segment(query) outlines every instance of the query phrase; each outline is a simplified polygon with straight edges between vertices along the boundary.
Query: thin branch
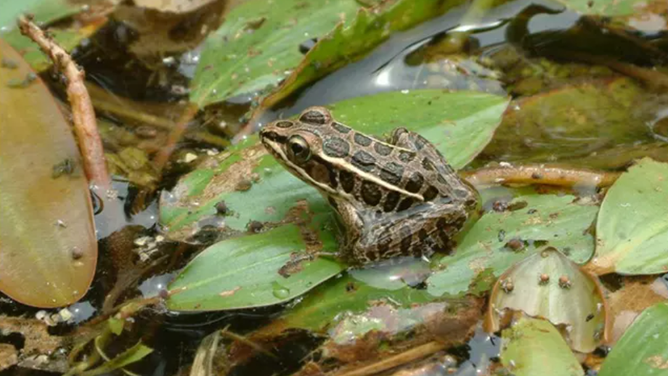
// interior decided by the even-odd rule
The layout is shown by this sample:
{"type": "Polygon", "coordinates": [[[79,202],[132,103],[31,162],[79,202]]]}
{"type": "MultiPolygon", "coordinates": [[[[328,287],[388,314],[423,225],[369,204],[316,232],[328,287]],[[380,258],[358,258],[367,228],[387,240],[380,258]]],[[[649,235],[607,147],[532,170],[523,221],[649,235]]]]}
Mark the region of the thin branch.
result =
{"type": "Polygon", "coordinates": [[[477,187],[482,186],[505,184],[519,184],[523,185],[538,184],[568,187],[572,187],[576,185],[602,187],[611,186],[616,180],[621,173],[614,172],[598,171],[580,168],[571,168],[538,164],[528,164],[530,165],[499,167],[489,167],[471,171],[463,172],[460,175],[473,185],[477,187]]]}
{"type": "Polygon", "coordinates": [[[88,93],[84,84],[85,73],[75,63],[69,55],[57,42],[47,35],[27,17],[21,16],[18,20],[18,25],[22,34],[28,37],[40,47],[43,52],[47,54],[57,68],[67,78],[67,95],[72,108],[72,114],[75,134],[77,135],[84,165],[84,169],[90,184],[106,190],[111,189],[111,180],[106,166],[101,139],[98,132],[94,110],[88,93]]]}
{"type": "Polygon", "coordinates": [[[440,342],[432,341],[398,354],[371,364],[363,366],[359,368],[339,373],[335,373],[335,376],[364,376],[376,374],[408,363],[428,356],[445,349],[446,345],[440,342]]]}

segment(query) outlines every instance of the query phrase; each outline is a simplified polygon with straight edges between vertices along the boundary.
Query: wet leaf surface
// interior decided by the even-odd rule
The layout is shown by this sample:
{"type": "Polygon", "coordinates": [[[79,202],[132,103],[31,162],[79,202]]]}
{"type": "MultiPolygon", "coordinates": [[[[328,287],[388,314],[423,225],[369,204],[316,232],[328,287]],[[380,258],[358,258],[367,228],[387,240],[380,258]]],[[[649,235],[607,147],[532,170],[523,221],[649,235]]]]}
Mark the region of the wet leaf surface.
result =
{"type": "Polygon", "coordinates": [[[644,311],[635,321],[606,358],[598,375],[603,376],[625,376],[629,375],[640,376],[659,376],[668,375],[668,343],[665,339],[668,335],[668,303],[662,302],[644,311]]]}
{"type": "Polygon", "coordinates": [[[614,26],[628,27],[643,31],[654,32],[665,30],[667,21],[665,12],[666,8],[666,4],[662,1],[626,0],[617,1],[595,0],[558,0],[570,9],[583,14],[611,18],[607,21],[614,26]]]}
{"type": "Polygon", "coordinates": [[[668,172],[668,164],[657,162],[647,158],[642,160],[623,174],[609,190],[601,206],[596,229],[597,239],[595,256],[587,267],[591,271],[599,275],[613,272],[630,275],[665,273],[668,269],[668,254],[665,247],[668,242],[668,172]]]}
{"type": "Polygon", "coordinates": [[[0,220],[0,290],[21,303],[41,307],[56,307],[75,302],[86,293],[94,274],[97,257],[97,249],[90,195],[80,160],[79,152],[68,124],[42,81],[34,75],[27,65],[10,46],[0,39],[0,56],[17,64],[17,69],[0,67],[0,123],[3,127],[0,142],[0,208],[0,220]],[[17,86],[9,85],[16,81],[17,86]]]}
{"type": "Polygon", "coordinates": [[[388,38],[392,32],[405,30],[421,22],[439,15],[464,2],[459,0],[443,1],[421,0],[400,0],[388,3],[379,9],[359,11],[354,21],[347,25],[340,24],[331,32],[316,43],[294,71],[290,74],[276,91],[271,94],[263,101],[259,110],[269,108],[304,86],[335,70],[360,58],[388,38]]]}
{"type": "Polygon", "coordinates": [[[608,313],[601,290],[596,279],[581,271],[578,266],[554,248],[549,248],[527,258],[514,266],[501,276],[494,287],[490,298],[488,311],[485,320],[485,329],[490,332],[498,331],[502,326],[503,320],[507,321],[513,311],[520,311],[530,316],[543,318],[555,325],[563,325],[567,342],[574,350],[585,353],[593,351],[599,345],[604,337],[605,324],[608,313]]]}
{"type": "Polygon", "coordinates": [[[344,20],[351,20],[360,8],[359,3],[353,0],[335,0],[324,2],[316,0],[286,0],[282,1],[250,0],[236,7],[226,15],[226,22],[206,39],[195,75],[191,83],[191,101],[202,107],[212,103],[220,102],[232,97],[244,94],[254,94],[276,84],[288,75],[287,71],[294,69],[304,57],[300,50],[300,44],[324,35],[344,20]]]}
{"type": "Polygon", "coordinates": [[[501,362],[513,375],[520,376],[548,375],[553,376],[583,376],[584,372],[578,361],[556,328],[546,320],[523,318],[511,328],[503,331],[503,346],[501,356],[501,362]]]}
{"type": "MultiPolygon", "coordinates": [[[[200,168],[183,177],[172,191],[162,193],[160,219],[169,238],[190,241],[207,225],[223,226],[227,236],[244,230],[250,221],[277,223],[284,220],[289,211],[300,200],[306,200],[310,210],[317,213],[330,211],[329,206],[317,191],[290,174],[270,156],[256,138],[252,137],[229,151],[203,163],[200,168]],[[225,204],[225,213],[219,213],[215,207],[221,202],[225,204]]],[[[393,92],[350,99],[330,105],[333,115],[340,121],[362,132],[382,137],[396,127],[405,126],[431,140],[455,168],[461,168],[472,159],[489,141],[507,104],[505,97],[481,93],[469,92],[446,93],[439,90],[418,90],[407,93],[393,92]],[[418,112],[413,108],[423,108],[418,112]]]]}
{"type": "Polygon", "coordinates": [[[475,279],[487,271],[498,276],[515,263],[547,246],[555,247],[568,254],[573,261],[583,263],[590,258],[594,247],[593,236],[586,231],[594,221],[598,208],[590,205],[582,205],[575,202],[575,196],[540,195],[535,193],[527,193],[517,197],[507,205],[521,204],[526,206],[518,210],[498,212],[492,211],[484,213],[480,219],[463,237],[451,256],[445,256],[435,262],[435,272],[427,281],[429,292],[434,295],[457,295],[469,290],[470,286],[475,279]]]}
{"type": "MultiPolygon", "coordinates": [[[[292,225],[281,227],[261,234],[230,239],[211,246],[196,257],[168,287],[172,294],[167,302],[169,309],[185,311],[205,311],[257,307],[281,303],[300,295],[342,271],[343,267],[336,262],[322,257],[310,262],[301,263],[299,271],[286,277],[280,274],[279,270],[291,260],[291,253],[304,250],[315,245],[307,244],[297,226],[292,225]]],[[[323,244],[314,246],[326,251],[336,251],[337,243],[325,233],[321,238],[323,244]]],[[[313,239],[317,234],[307,236],[313,239]]]]}

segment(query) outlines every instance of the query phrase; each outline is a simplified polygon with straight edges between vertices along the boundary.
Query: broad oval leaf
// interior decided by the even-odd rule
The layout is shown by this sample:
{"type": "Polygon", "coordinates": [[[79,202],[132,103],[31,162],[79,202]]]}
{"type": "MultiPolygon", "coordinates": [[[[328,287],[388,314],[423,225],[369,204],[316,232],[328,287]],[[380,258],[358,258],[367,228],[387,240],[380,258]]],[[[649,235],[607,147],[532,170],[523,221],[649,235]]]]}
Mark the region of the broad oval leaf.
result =
{"type": "Polygon", "coordinates": [[[94,274],[97,256],[97,248],[90,195],[80,160],[79,152],[70,128],[48,90],[16,52],[4,41],[0,39],[0,53],[3,61],[12,61],[19,66],[15,69],[0,66],[0,125],[2,136],[0,140],[0,239],[0,290],[21,303],[41,307],[57,307],[73,303],[86,293],[94,274]]]}
{"type": "Polygon", "coordinates": [[[282,0],[278,1],[258,0],[250,0],[236,7],[226,15],[225,24],[207,38],[191,86],[191,101],[202,107],[212,103],[220,102],[238,95],[254,93],[280,81],[304,58],[299,45],[330,32],[339,22],[354,18],[355,13],[360,9],[359,3],[354,0],[332,0],[324,2],[319,0],[282,0]]]}
{"type": "MultiPolygon", "coordinates": [[[[268,154],[256,138],[252,137],[232,150],[204,163],[201,167],[183,178],[171,192],[163,192],[161,198],[160,220],[168,236],[173,239],[188,240],[195,236],[207,225],[223,226],[227,232],[243,231],[250,221],[271,222],[282,222],[291,208],[300,200],[305,200],[313,212],[328,211],[328,205],[316,190],[291,175],[268,154]],[[230,213],[224,217],[217,213],[216,204],[224,202],[230,213]],[[238,186],[244,181],[250,189],[241,191],[238,186]]],[[[339,120],[362,132],[382,137],[396,127],[405,126],[431,140],[455,168],[461,168],[474,158],[490,140],[508,103],[506,97],[476,92],[444,92],[440,90],[418,90],[407,93],[391,92],[345,100],[330,106],[335,117],[339,120]]]]}
{"type": "Polygon", "coordinates": [[[515,198],[508,206],[524,206],[518,210],[499,212],[492,211],[484,213],[480,219],[463,237],[457,246],[453,255],[443,257],[436,264],[437,271],[427,280],[429,292],[437,296],[446,294],[455,295],[468,291],[475,279],[488,271],[497,277],[514,264],[547,245],[555,247],[567,253],[572,260],[579,263],[584,263],[592,256],[594,244],[593,237],[587,231],[595,219],[598,208],[594,206],[577,204],[575,196],[540,195],[533,192],[515,198]]]}
{"type": "Polygon", "coordinates": [[[295,298],[342,271],[344,267],[335,261],[320,256],[313,261],[300,263],[299,271],[286,277],[278,271],[290,261],[292,253],[312,247],[332,252],[337,250],[337,243],[328,233],[316,231],[309,235],[304,231],[313,232],[290,224],[261,234],[230,239],[218,243],[208,248],[191,261],[169,286],[171,294],[166,303],[170,309],[182,311],[206,311],[257,307],[277,304],[295,298]],[[319,237],[322,244],[308,244],[319,237]]]}
{"type": "Polygon", "coordinates": [[[664,376],[668,375],[668,338],[668,302],[661,302],[642,312],[612,350],[604,362],[598,375],[603,376],[664,376]]]}
{"type": "Polygon", "coordinates": [[[532,376],[536,375],[553,376],[581,376],[585,374],[578,361],[555,327],[546,320],[524,318],[511,328],[503,331],[503,344],[501,354],[501,362],[511,374],[518,376],[532,376]]]}
{"type": "Polygon", "coordinates": [[[622,175],[608,191],[602,203],[597,223],[597,233],[596,255],[588,265],[587,269],[598,275],[614,272],[631,275],[665,273],[668,268],[668,252],[666,252],[668,240],[668,164],[645,158],[622,175]]]}
{"type": "Polygon", "coordinates": [[[600,344],[608,332],[606,325],[608,312],[601,289],[596,279],[581,271],[578,266],[554,248],[550,247],[527,258],[514,266],[501,276],[495,285],[490,298],[488,311],[485,320],[485,329],[489,332],[495,332],[501,329],[501,321],[514,311],[520,311],[532,317],[538,317],[546,319],[555,325],[561,325],[565,327],[566,338],[571,348],[582,353],[592,352],[600,344]]]}

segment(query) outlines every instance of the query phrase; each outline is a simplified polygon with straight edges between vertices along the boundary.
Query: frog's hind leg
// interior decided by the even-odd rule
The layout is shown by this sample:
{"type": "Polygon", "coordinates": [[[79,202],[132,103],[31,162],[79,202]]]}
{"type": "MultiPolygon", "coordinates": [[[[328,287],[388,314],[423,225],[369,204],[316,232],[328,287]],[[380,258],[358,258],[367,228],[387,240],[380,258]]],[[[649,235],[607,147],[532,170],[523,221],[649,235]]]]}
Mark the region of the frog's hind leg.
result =
{"type": "Polygon", "coordinates": [[[462,227],[468,218],[468,213],[456,209],[453,205],[452,210],[441,208],[448,213],[461,213],[454,217],[444,217],[442,212],[435,210],[430,203],[411,208],[406,211],[379,221],[363,231],[359,239],[354,246],[354,261],[361,264],[401,256],[429,257],[435,252],[448,252],[452,250],[454,244],[452,240],[462,227]]]}
{"type": "Polygon", "coordinates": [[[426,157],[422,162],[425,168],[430,169],[434,168],[441,174],[450,175],[454,175],[455,171],[451,167],[443,155],[436,149],[434,145],[422,136],[417,133],[408,130],[405,128],[401,127],[393,130],[389,142],[394,145],[412,151],[421,153],[426,157]]]}

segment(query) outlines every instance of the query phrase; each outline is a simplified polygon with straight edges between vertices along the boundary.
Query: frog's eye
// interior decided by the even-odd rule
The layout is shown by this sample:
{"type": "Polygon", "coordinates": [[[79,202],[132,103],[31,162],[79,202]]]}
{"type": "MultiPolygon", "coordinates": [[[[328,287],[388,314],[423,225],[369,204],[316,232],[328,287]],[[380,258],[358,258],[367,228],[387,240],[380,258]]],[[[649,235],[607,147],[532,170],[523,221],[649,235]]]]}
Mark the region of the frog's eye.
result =
{"type": "Polygon", "coordinates": [[[292,136],[288,142],[288,156],[293,162],[298,163],[304,163],[308,161],[311,155],[311,151],[309,146],[307,142],[303,137],[299,136],[292,136]]]}

